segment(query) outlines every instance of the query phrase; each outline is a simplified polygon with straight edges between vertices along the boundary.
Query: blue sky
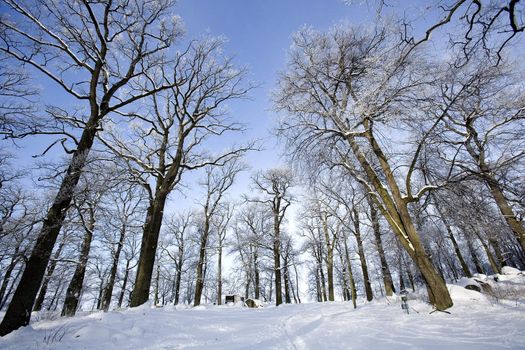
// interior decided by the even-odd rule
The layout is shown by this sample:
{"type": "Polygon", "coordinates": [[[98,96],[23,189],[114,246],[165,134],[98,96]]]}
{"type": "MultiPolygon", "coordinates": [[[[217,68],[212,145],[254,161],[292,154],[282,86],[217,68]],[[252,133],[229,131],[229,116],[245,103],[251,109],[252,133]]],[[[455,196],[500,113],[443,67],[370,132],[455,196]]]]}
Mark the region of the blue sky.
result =
{"type": "Polygon", "coordinates": [[[235,57],[237,64],[248,68],[249,78],[260,86],[250,93],[250,99],[231,103],[230,108],[233,117],[247,123],[250,130],[248,136],[265,138],[265,151],[249,157],[255,168],[271,167],[279,164],[278,153],[274,139],[268,135],[276,115],[271,111],[270,91],[276,84],[278,71],[284,68],[286,60],[286,54],[291,42],[291,35],[306,24],[319,29],[326,29],[335,23],[343,20],[355,23],[365,21],[369,14],[365,7],[347,6],[340,0],[310,0],[304,1],[290,0],[180,0],[175,11],[183,18],[188,38],[198,37],[207,34],[226,37],[228,42],[225,46],[225,54],[235,57]]]}

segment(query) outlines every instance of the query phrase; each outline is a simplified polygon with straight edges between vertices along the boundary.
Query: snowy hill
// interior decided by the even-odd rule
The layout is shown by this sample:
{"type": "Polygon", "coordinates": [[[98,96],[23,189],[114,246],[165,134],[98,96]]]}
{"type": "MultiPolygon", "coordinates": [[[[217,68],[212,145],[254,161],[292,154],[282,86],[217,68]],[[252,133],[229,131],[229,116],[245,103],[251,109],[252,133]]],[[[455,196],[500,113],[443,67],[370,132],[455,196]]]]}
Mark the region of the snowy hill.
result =
{"type": "Polygon", "coordinates": [[[396,298],[359,304],[357,309],[353,309],[350,303],[339,302],[292,305],[255,309],[233,306],[213,306],[179,309],[173,307],[153,308],[146,306],[128,310],[105,313],[99,312],[83,316],[36,321],[29,326],[0,339],[0,348],[5,350],[24,349],[244,349],[488,349],[523,349],[525,342],[525,304],[514,301],[495,301],[477,292],[450,285],[450,289],[455,305],[449,313],[433,312],[429,305],[419,300],[409,300],[410,314],[405,314],[396,298]]]}

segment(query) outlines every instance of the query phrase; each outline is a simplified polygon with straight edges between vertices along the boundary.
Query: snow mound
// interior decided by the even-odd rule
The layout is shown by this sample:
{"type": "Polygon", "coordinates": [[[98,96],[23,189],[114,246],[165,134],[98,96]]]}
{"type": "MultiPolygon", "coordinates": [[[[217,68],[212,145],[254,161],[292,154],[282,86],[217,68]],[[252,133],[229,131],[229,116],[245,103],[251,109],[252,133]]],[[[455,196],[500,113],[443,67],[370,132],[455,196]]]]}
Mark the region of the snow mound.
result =
{"type": "Polygon", "coordinates": [[[501,269],[501,273],[504,275],[523,275],[523,272],[516,268],[511,267],[507,266],[505,266],[501,269]]]}
{"type": "MultiPolygon", "coordinates": [[[[448,284],[447,286],[449,290],[452,299],[455,305],[463,305],[467,304],[474,305],[491,305],[490,300],[482,293],[464,288],[464,286],[460,285],[454,285],[448,284]]],[[[467,286],[472,283],[468,283],[467,286]]],[[[470,278],[466,280],[471,280],[470,278]]]]}

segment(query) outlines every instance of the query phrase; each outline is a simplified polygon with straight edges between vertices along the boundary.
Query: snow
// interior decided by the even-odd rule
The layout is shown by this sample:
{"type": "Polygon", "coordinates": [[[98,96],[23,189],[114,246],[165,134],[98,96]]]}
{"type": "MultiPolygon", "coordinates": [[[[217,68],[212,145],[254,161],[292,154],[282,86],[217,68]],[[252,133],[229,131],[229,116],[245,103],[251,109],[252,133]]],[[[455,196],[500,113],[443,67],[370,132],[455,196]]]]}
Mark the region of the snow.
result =
{"type": "Polygon", "coordinates": [[[259,309],[230,306],[214,306],[202,305],[197,308],[173,307],[153,308],[147,305],[132,309],[105,313],[99,312],[71,318],[58,318],[54,320],[39,320],[0,339],[0,348],[5,350],[26,349],[247,349],[342,349],[523,349],[525,342],[525,304],[502,301],[496,303],[484,295],[457,285],[448,285],[455,304],[450,310],[450,314],[439,312],[430,313],[433,309],[421,300],[409,299],[410,315],[401,310],[399,298],[382,299],[369,303],[361,302],[355,310],[349,302],[315,303],[274,307],[269,305],[259,309]]]}
{"type": "Polygon", "coordinates": [[[523,275],[523,272],[516,268],[511,267],[507,266],[504,266],[501,270],[502,274],[505,275],[523,275]]]}

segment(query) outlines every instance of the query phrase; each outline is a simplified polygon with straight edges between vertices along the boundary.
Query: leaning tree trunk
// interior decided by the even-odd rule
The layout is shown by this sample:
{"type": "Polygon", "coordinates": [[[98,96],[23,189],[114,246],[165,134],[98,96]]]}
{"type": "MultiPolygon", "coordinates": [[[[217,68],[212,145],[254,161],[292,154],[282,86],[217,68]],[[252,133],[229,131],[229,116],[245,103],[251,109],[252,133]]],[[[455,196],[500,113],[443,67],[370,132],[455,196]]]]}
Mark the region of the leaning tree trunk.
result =
{"type": "Polygon", "coordinates": [[[395,290],[391,273],[388,264],[382,242],[380,226],[377,210],[370,198],[368,199],[370,210],[370,214],[375,240],[375,244],[379,255],[383,280],[385,288],[385,292],[387,296],[392,296],[395,290]]]}
{"type": "Polygon", "coordinates": [[[119,296],[118,303],[118,308],[121,308],[126,290],[129,273],[130,268],[129,267],[131,260],[127,260],[126,264],[125,273],[123,279],[123,283],[121,291],[119,296]]]}
{"type": "Polygon", "coordinates": [[[362,239],[361,235],[359,219],[359,215],[356,208],[354,206],[353,210],[354,224],[354,233],[356,240],[358,249],[358,253],[361,265],[363,275],[363,279],[367,301],[373,300],[373,293],[371,285],[369,276],[367,263],[362,239]]]}
{"type": "Polygon", "coordinates": [[[73,276],[67,289],[64,303],[61,315],[64,316],[71,316],[75,315],[79,302],[85,275],[92,240],[95,221],[94,215],[91,209],[90,219],[88,225],[85,229],[85,233],[80,252],[80,257],[73,276]]]}
{"type": "Polygon", "coordinates": [[[434,205],[447,231],[448,236],[453,246],[456,255],[459,261],[463,271],[466,277],[473,277],[468,266],[461,252],[458,244],[453,233],[451,226],[448,221],[436,197],[433,196],[434,201],[434,205]]]}
{"type": "Polygon", "coordinates": [[[517,217],[504,194],[501,186],[493,174],[485,159],[485,151],[478,138],[477,132],[472,125],[472,120],[471,119],[466,127],[471,135],[471,140],[475,142],[476,147],[479,152],[477,152],[472,143],[468,142],[465,143],[466,149],[475,161],[479,168],[481,178],[487,185],[495,201],[498,208],[507,224],[513,233],[516,239],[520,245],[523,252],[525,253],[525,226],[517,217]]]}
{"type": "Polygon", "coordinates": [[[92,106],[91,116],[84,129],[82,135],[68,167],[52,205],[48,211],[37,239],[18,285],[0,326],[0,336],[4,336],[12,331],[29,324],[31,312],[48,264],[59,233],[62,227],[67,210],[71,204],[72,198],[93,143],[101,116],[97,108],[92,106]]]}
{"type": "Polygon", "coordinates": [[[347,243],[347,239],[346,235],[343,235],[344,241],[344,247],[345,255],[347,266],[349,280],[351,291],[351,297],[354,309],[355,307],[356,309],[357,290],[353,273],[351,263],[348,247],[347,243]]]}
{"type": "Polygon", "coordinates": [[[376,193],[373,197],[374,203],[378,206],[401,244],[419,269],[426,285],[430,303],[438,310],[444,310],[454,305],[444,280],[439,275],[432,263],[422,243],[418,232],[415,227],[408,208],[409,201],[402,195],[386,156],[372,134],[372,125],[370,120],[364,120],[364,126],[367,130],[366,137],[378,161],[387,183],[390,193],[384,185],[376,171],[375,167],[368,161],[354,135],[345,135],[356,158],[363,169],[369,182],[362,184],[371,186],[376,193]]]}
{"type": "Polygon", "coordinates": [[[6,268],[2,283],[0,287],[0,309],[3,307],[4,303],[4,296],[6,297],[5,300],[7,300],[6,290],[10,280],[11,280],[11,275],[18,262],[20,258],[19,253],[19,247],[16,247],[15,251],[8,266],[6,268]]]}
{"type": "Polygon", "coordinates": [[[117,273],[118,265],[120,256],[124,243],[125,236],[126,232],[126,223],[121,227],[117,248],[113,257],[112,265],[108,282],[105,288],[103,293],[101,305],[103,310],[107,312],[111,303],[115,281],[117,273]]]}
{"type": "Polygon", "coordinates": [[[59,245],[50,263],[45,277],[41,287],[37,298],[35,304],[33,311],[40,311],[44,302],[50,280],[56,267],[57,263],[57,259],[59,258],[62,251],[65,245],[67,236],[65,234],[59,245]]]}
{"type": "Polygon", "coordinates": [[[151,202],[147,212],[147,216],[143,232],[139,260],[137,270],[136,280],[131,297],[130,307],[135,307],[143,304],[148,301],[157,248],[159,235],[163,217],[164,208],[168,193],[166,188],[160,189],[161,185],[158,182],[155,197],[151,202]]]}
{"type": "Polygon", "coordinates": [[[475,235],[476,235],[480,242],[487,256],[487,258],[492,269],[494,273],[499,273],[501,272],[500,268],[495,259],[489,247],[483,239],[479,232],[474,228],[473,229],[475,235]]]}
{"type": "Polygon", "coordinates": [[[22,269],[19,269],[17,272],[8,289],[4,296],[4,298],[0,303],[0,310],[4,306],[12,292],[13,288],[15,287],[22,272],[22,269]]]}
{"type": "MultiPolygon", "coordinates": [[[[0,308],[1,310],[8,299],[10,292],[9,290],[6,294],[7,286],[8,286],[11,279],[11,275],[17,263],[18,259],[13,259],[7,268],[0,289],[0,308]]],[[[12,285],[11,283],[11,287],[14,283],[14,280],[12,285]]]]}
{"type": "Polygon", "coordinates": [[[505,256],[501,250],[501,248],[497,239],[493,238],[489,238],[489,243],[492,247],[496,255],[498,262],[499,267],[501,268],[504,266],[508,266],[510,265],[507,260],[505,256]]]}
{"type": "Polygon", "coordinates": [[[468,250],[470,254],[471,258],[473,262],[477,273],[479,274],[483,274],[485,273],[484,271],[477,255],[474,247],[473,247],[471,239],[467,237],[466,239],[468,250]]]}

